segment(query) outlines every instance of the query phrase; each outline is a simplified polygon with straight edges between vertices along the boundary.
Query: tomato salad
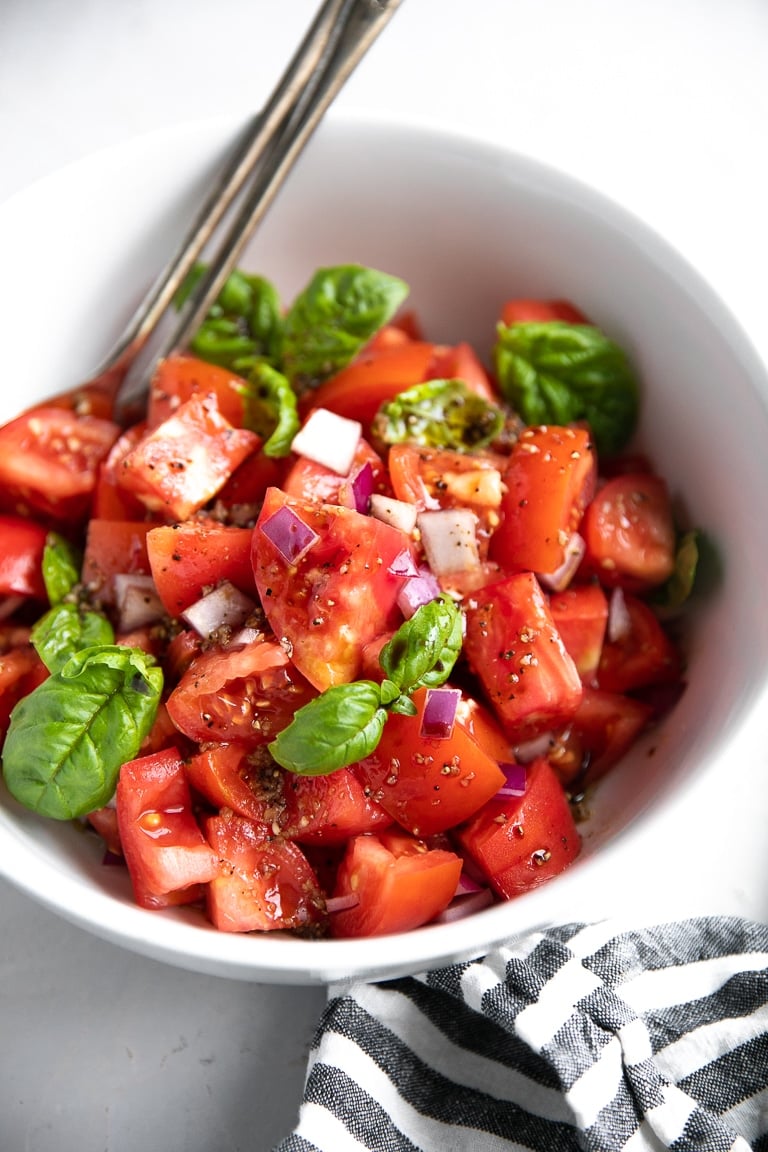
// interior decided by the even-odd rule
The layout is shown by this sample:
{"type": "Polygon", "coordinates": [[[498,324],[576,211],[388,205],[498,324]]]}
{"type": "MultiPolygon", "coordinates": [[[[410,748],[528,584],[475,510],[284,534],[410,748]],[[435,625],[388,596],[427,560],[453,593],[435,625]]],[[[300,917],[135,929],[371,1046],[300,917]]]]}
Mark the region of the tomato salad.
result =
{"type": "Polygon", "coordinates": [[[580,853],[577,813],[584,794],[675,701],[683,687],[683,660],[667,623],[690,592],[696,564],[696,536],[676,524],[669,490],[645,458],[627,455],[640,401],[639,385],[626,353],[567,301],[512,300],[500,304],[492,362],[486,368],[470,344],[436,345],[403,307],[408,287],[393,276],[353,265],[319,270],[288,309],[265,278],[236,272],[186,353],[167,357],[155,371],[146,410],[128,425],[115,423],[113,383],[93,384],[36,406],[0,428],[0,725],[5,783],[15,799],[45,817],[78,822],[104,839],[107,860],[126,865],[136,901],[147,909],[194,903],[223,932],[281,930],[346,938],[401,931],[517,896],[561,873],[580,853]]]}

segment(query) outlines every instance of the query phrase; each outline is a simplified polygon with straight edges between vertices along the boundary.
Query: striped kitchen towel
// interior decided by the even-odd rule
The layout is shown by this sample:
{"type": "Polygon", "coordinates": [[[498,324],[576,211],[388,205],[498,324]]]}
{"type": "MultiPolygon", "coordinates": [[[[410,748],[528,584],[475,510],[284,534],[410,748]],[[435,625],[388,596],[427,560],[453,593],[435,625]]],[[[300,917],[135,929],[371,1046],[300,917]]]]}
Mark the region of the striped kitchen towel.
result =
{"type": "Polygon", "coordinates": [[[407,978],[334,987],[313,1043],[298,1126],[273,1152],[620,1152],[768,1152],[768,927],[734,918],[708,917],[633,929],[614,921],[554,928],[490,952],[486,957],[407,978]]]}

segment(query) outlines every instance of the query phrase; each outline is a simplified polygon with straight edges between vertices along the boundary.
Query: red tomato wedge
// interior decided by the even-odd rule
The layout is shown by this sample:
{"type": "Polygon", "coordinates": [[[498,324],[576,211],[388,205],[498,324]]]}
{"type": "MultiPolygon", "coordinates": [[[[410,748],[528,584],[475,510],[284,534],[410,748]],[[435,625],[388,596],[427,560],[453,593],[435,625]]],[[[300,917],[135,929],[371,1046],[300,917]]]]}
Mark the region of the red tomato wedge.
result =
{"type": "Polygon", "coordinates": [[[579,527],[585,509],[594,494],[596,479],[596,465],[589,434],[585,429],[573,427],[541,426],[524,429],[511,454],[503,479],[506,490],[501,503],[501,523],[491,540],[490,556],[509,572],[530,571],[542,574],[555,573],[564,563],[571,536],[579,527]]]}
{"type": "Polygon", "coordinates": [[[187,775],[192,788],[217,809],[230,809],[237,814],[258,822],[267,822],[267,810],[269,806],[261,790],[258,773],[249,762],[247,749],[240,744],[219,743],[207,745],[190,757],[186,763],[187,775]]]}
{"type": "Polygon", "coordinates": [[[226,369],[187,355],[172,355],[161,361],[154,372],[150,387],[147,421],[151,429],[161,424],[175,413],[181,404],[196,396],[215,395],[220,413],[233,426],[242,428],[244,415],[242,391],[247,385],[243,378],[226,369]]]}
{"type": "Polygon", "coordinates": [[[626,692],[654,685],[667,684],[680,678],[681,672],[680,658],[675,647],[649,605],[634,596],[625,593],[626,609],[629,621],[629,630],[619,639],[606,642],[603,648],[597,674],[598,683],[601,688],[613,692],[626,692]]]}
{"type": "Polygon", "coordinates": [[[497,893],[509,900],[559,874],[577,857],[580,847],[580,838],[566,797],[556,775],[544,758],[533,762],[527,769],[525,794],[519,797],[501,797],[490,800],[467,824],[456,832],[458,842],[497,893]]]}
{"type": "Polygon", "coordinates": [[[495,758],[483,749],[471,735],[459,709],[450,735],[444,740],[421,735],[427,689],[420,689],[411,697],[418,710],[415,716],[392,714],[388,717],[382,737],[375,751],[358,763],[355,770],[374,798],[401,826],[416,836],[428,836],[445,830],[465,820],[480,808],[506,781],[495,758]]]}
{"type": "Polygon", "coordinates": [[[31,644],[21,644],[0,652],[0,738],[5,737],[11,713],[17,702],[31,691],[48,676],[48,671],[31,644]]]}
{"type": "Polygon", "coordinates": [[[92,590],[103,603],[112,604],[115,599],[114,577],[119,574],[149,574],[150,570],[146,540],[151,524],[144,522],[134,522],[125,520],[115,521],[91,519],[88,524],[82,571],[83,582],[92,590]]]}
{"type": "Polygon", "coordinates": [[[170,616],[177,616],[201,597],[204,588],[227,580],[247,595],[255,595],[256,590],[251,562],[252,529],[222,524],[212,520],[195,520],[183,524],[153,527],[147,534],[146,543],[151,572],[159,597],[170,616]]]}
{"type": "Polygon", "coordinates": [[[629,473],[614,477],[602,486],[584,515],[582,533],[586,543],[585,569],[595,573],[601,582],[610,587],[618,585],[634,593],[647,591],[667,580],[674,570],[676,539],[675,528],[668,488],[662,479],[650,473],[629,473]]]}
{"type": "Polygon", "coordinates": [[[386,469],[380,456],[365,439],[360,438],[349,475],[343,476],[306,457],[297,457],[280,486],[286,494],[297,498],[354,507],[351,479],[362,467],[370,467],[374,492],[382,492],[388,488],[386,469]]]}
{"type": "Polygon", "coordinates": [[[471,667],[483,685],[487,696],[506,732],[512,738],[521,741],[567,723],[576,711],[582,694],[582,687],[578,672],[558,633],[545,597],[534,575],[522,573],[482,589],[469,601],[466,613],[466,634],[464,650],[471,667]]]}
{"type": "Polygon", "coordinates": [[[492,403],[498,402],[498,395],[492,385],[488,374],[474,350],[468,343],[463,342],[453,346],[436,346],[434,356],[426,378],[437,379],[458,379],[464,382],[470,390],[492,403]]]}
{"type": "Polygon", "coordinates": [[[204,822],[205,834],[222,864],[219,873],[207,887],[207,906],[209,917],[218,930],[232,932],[266,931],[280,929],[306,929],[323,918],[324,903],[315,874],[298,846],[289,841],[271,837],[267,826],[235,814],[208,817],[204,822]]]}
{"type": "Polygon", "coordinates": [[[567,300],[555,299],[549,300],[518,298],[506,301],[502,307],[500,318],[502,322],[507,325],[518,323],[561,321],[578,324],[585,324],[589,323],[584,314],[567,300]]]}
{"type": "Polygon", "coordinates": [[[79,522],[89,511],[100,463],[105,458],[120,432],[118,426],[109,421],[89,416],[80,417],[65,408],[40,405],[0,428],[0,487],[3,491],[2,504],[6,511],[18,513],[30,511],[66,523],[79,522]]]}
{"type": "Polygon", "coordinates": [[[581,789],[586,788],[600,778],[625,755],[652,718],[652,708],[645,703],[622,694],[591,688],[585,688],[579,707],[569,727],[554,738],[548,758],[560,781],[566,787],[573,785],[581,789]]]}
{"type": "Polygon", "coordinates": [[[137,446],[146,434],[146,424],[142,422],[127,429],[115,442],[106,457],[99,466],[91,513],[94,518],[109,520],[130,520],[137,521],[148,517],[148,510],[136,495],[119,486],[120,471],[123,459],[137,446]]]}
{"type": "Polygon", "coordinates": [[[220,866],[217,856],[205,839],[193,816],[190,791],[181,757],[174,747],[123,764],[117,785],[116,802],[120,840],[130,874],[136,900],[142,907],[155,908],[196,901],[201,896],[200,886],[218,875],[220,866]]]}
{"type": "Polygon", "coordinates": [[[361,421],[365,435],[381,404],[392,400],[400,391],[427,380],[434,353],[434,344],[410,340],[405,342],[364,351],[350,364],[310,393],[311,407],[322,407],[353,420],[361,421]]]}
{"type": "Polygon", "coordinates": [[[561,592],[551,594],[549,603],[553,621],[567,651],[573,660],[583,683],[587,685],[595,683],[606,632],[608,616],[608,600],[602,588],[597,583],[571,586],[561,592]]]}
{"type": "Polygon", "coordinates": [[[293,662],[310,683],[320,690],[358,678],[364,645],[402,621],[395,601],[405,578],[388,571],[400,554],[413,548],[408,537],[399,530],[350,509],[291,498],[277,488],[268,490],[253,536],[253,567],[260,600],[274,633],[289,645],[293,662]],[[271,521],[278,513],[316,538],[306,552],[293,562],[270,538],[271,521]]]}
{"type": "Polygon", "coordinates": [[[303,844],[343,844],[352,836],[384,828],[391,824],[393,818],[370,797],[367,790],[351,770],[343,768],[324,776],[304,777],[285,773],[283,790],[284,811],[279,818],[282,834],[303,844]]]}
{"type": "Polygon", "coordinates": [[[176,727],[189,738],[201,742],[215,741],[238,743],[248,748],[255,748],[271,739],[290,722],[295,711],[309,701],[316,693],[290,661],[283,646],[277,640],[269,639],[225,650],[213,649],[195,658],[167,700],[168,713],[176,727]]]}
{"type": "Polygon", "coordinates": [[[122,460],[119,475],[120,485],[137,496],[148,509],[172,520],[184,521],[212,499],[247,456],[259,446],[260,440],[254,433],[234,426],[220,414],[215,394],[210,393],[204,396],[196,394],[179,406],[171,417],[150,431],[122,460]]]}
{"type": "Polygon", "coordinates": [[[462,866],[461,860],[455,853],[442,849],[429,849],[425,842],[408,836],[388,837],[386,846],[377,836],[368,834],[352,838],[337,873],[334,898],[357,898],[358,904],[330,914],[332,936],[344,938],[374,936],[410,930],[428,922],[445,909],[454,896],[462,866]]]}
{"type": "Polygon", "coordinates": [[[0,596],[19,596],[45,600],[46,592],[42,574],[42,559],[47,537],[47,530],[33,521],[18,516],[0,515],[0,596]]]}

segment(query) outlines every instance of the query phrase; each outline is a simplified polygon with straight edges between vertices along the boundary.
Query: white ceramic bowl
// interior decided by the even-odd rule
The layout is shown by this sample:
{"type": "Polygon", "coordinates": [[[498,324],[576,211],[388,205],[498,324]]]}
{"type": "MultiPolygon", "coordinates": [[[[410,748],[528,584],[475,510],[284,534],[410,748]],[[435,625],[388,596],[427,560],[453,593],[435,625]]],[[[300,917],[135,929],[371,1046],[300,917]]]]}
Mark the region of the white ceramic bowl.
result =
{"type": "MultiPolygon", "coordinates": [[[[672,848],[654,836],[666,815],[716,770],[753,715],[768,672],[768,613],[757,613],[768,568],[768,531],[745,494],[768,492],[768,383],[764,368],[726,309],[677,254],[634,218],[590,189],[520,156],[449,135],[330,119],[315,137],[242,264],[271,276],[289,298],[319,265],[352,261],[376,266],[406,278],[429,338],[454,342],[466,338],[488,352],[499,301],[515,295],[569,297],[629,350],[644,380],[641,439],[670,483],[691,523],[705,528],[723,559],[722,576],[690,622],[688,690],[669,719],[601,785],[592,803],[582,857],[568,872],[537,891],[455,923],[373,940],[309,942],[273,934],[240,937],[216,932],[190,911],[148,912],[133,905],[124,872],[102,867],[95,839],[32,815],[0,795],[0,870],[8,879],[67,918],[128,948],[190,969],[257,981],[308,983],[348,976],[389,977],[483,952],[493,943],[550,923],[624,910],[644,883],[643,860],[672,848]]],[[[101,358],[175,242],[236,127],[234,123],[217,121],[166,130],[82,161],[13,198],[0,210],[0,311],[6,327],[0,419],[87,376],[101,358]]]]}

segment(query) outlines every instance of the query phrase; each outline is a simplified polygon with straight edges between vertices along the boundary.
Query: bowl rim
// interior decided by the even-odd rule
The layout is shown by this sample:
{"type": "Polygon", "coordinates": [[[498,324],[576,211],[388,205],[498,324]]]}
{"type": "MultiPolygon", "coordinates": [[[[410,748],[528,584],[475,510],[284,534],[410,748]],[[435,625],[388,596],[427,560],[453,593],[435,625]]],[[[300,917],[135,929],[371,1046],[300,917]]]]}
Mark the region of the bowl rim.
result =
{"type": "MultiPolygon", "coordinates": [[[[467,921],[429,925],[406,933],[355,940],[300,940],[277,933],[236,935],[217,931],[202,919],[198,924],[122,902],[87,880],[59,874],[57,886],[51,889],[52,868],[25,838],[9,810],[0,803],[0,876],[70,922],[124,947],[179,966],[245,980],[299,984],[351,978],[382,979],[480,955],[495,944],[520,938],[563,919],[563,910],[579,909],[578,889],[597,868],[610,867],[615,857],[638,853],[645,831],[659,816],[647,807],[594,855],[580,859],[554,881],[511,902],[497,904],[473,915],[472,943],[467,940],[467,921]],[[9,867],[10,849],[14,854],[15,868],[9,867]]],[[[551,164],[492,140],[432,125],[368,114],[331,112],[317,134],[358,131],[403,135],[413,142],[470,154],[481,163],[509,166],[523,179],[542,182],[628,230],[654,263],[662,261],[695,296],[697,305],[720,330],[746,374],[758,382],[758,392],[768,407],[768,371],[752,342],[724,301],[683,254],[644,220],[596,187],[551,164]]],[[[245,117],[229,114],[168,124],[81,156],[12,194],[0,204],[0,224],[32,195],[45,196],[58,185],[100,170],[115,156],[139,155],[154,142],[187,136],[201,143],[206,136],[229,139],[245,117]]],[[[754,717],[763,688],[756,684],[752,695],[741,700],[732,738],[737,739],[754,717]]],[[[712,771],[722,752],[701,766],[699,777],[687,780],[687,788],[696,788],[712,771]]]]}

